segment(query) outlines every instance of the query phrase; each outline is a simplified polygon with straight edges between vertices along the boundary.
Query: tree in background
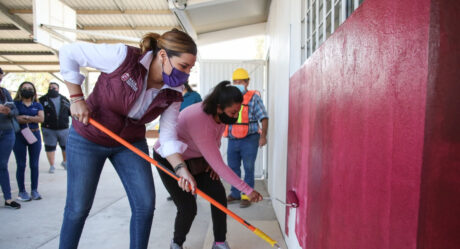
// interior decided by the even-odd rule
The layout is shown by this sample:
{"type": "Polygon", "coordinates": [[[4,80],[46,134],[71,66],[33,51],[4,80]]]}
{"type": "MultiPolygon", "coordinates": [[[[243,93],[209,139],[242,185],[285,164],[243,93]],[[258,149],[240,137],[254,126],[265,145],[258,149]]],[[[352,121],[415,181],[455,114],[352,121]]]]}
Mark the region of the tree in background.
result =
{"type": "MultiPolygon", "coordinates": [[[[10,91],[10,92],[15,93],[19,86],[22,82],[27,81],[34,83],[37,90],[37,92],[40,96],[46,94],[48,91],[49,82],[55,82],[63,86],[63,83],[61,82],[52,75],[48,73],[8,73],[3,79],[2,86],[10,91]]],[[[65,87],[63,88],[59,87],[62,89],[66,89],[65,87]]],[[[66,95],[65,93],[62,95],[66,95]]]]}

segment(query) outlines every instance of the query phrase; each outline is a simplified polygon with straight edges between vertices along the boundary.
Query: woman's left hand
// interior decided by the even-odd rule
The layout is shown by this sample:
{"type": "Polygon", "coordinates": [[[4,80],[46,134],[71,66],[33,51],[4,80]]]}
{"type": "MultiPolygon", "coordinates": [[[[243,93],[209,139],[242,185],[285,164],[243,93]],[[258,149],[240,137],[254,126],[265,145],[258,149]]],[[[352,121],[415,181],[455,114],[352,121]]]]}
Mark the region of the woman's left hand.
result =
{"type": "Polygon", "coordinates": [[[195,194],[196,190],[196,182],[194,178],[191,174],[186,167],[181,167],[181,168],[176,171],[178,172],[175,172],[180,178],[178,182],[178,186],[183,190],[187,192],[192,192],[192,194],[195,194]]]}
{"type": "Polygon", "coordinates": [[[205,171],[205,172],[209,172],[210,174],[211,179],[214,180],[220,180],[220,178],[218,174],[209,166],[208,166],[205,171]]]}

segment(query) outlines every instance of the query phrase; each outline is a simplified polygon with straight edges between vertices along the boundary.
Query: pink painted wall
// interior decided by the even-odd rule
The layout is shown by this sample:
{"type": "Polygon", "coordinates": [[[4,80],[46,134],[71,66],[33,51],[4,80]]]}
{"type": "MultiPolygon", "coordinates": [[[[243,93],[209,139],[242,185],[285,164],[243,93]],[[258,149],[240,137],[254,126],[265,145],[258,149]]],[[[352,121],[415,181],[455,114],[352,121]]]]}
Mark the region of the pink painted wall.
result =
{"type": "Polygon", "coordinates": [[[431,3],[429,50],[429,73],[427,91],[425,137],[423,158],[421,192],[419,218],[418,249],[460,249],[460,30],[459,26],[460,0],[436,0],[431,3]]]}
{"type": "MultiPolygon", "coordinates": [[[[427,80],[437,73],[428,55],[432,48],[431,29],[436,28],[436,23],[430,26],[431,2],[456,2],[447,0],[366,0],[353,14],[314,54],[290,80],[288,163],[287,190],[296,190],[300,203],[296,217],[296,231],[287,231],[296,234],[301,246],[308,249],[327,248],[444,248],[440,247],[420,247],[420,241],[438,242],[440,238],[432,234],[430,229],[442,229],[442,223],[449,219],[438,220],[444,211],[457,217],[460,212],[458,202],[459,181],[458,166],[453,159],[459,155],[459,114],[447,128],[439,123],[459,109],[458,73],[448,76],[449,83],[441,85],[443,94],[432,96],[436,83],[427,80]],[[439,196],[437,191],[448,190],[455,185],[458,191],[439,196]],[[456,109],[437,105],[456,102],[456,109]],[[446,163],[446,172],[439,173],[439,163],[446,163]],[[453,140],[444,138],[455,134],[456,146],[452,147],[453,140]],[[416,237],[427,234],[434,236],[421,239],[416,237]],[[457,198],[453,205],[449,204],[449,198],[457,198]],[[429,103],[434,103],[433,107],[427,108],[427,93],[429,103]],[[441,200],[443,204],[428,204],[441,200]],[[433,187],[433,191],[420,192],[433,187]],[[444,94],[450,94],[447,102],[444,94]],[[457,208],[447,211],[448,206],[457,208]],[[449,177],[450,172],[457,174],[449,177]]],[[[459,68],[457,55],[455,67],[449,68],[451,73],[459,68]]],[[[458,233],[458,222],[457,227],[451,233],[458,233]]],[[[458,40],[454,49],[458,52],[458,40]]],[[[448,228],[456,226],[453,221],[448,228]]]]}

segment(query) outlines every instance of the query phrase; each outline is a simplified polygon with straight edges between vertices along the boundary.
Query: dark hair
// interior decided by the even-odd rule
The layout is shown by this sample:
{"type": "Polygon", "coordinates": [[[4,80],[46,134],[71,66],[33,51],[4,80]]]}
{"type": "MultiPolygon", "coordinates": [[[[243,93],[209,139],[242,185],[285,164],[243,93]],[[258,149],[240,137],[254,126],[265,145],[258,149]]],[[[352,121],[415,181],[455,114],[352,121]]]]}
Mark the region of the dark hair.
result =
{"type": "Polygon", "coordinates": [[[2,74],[3,76],[4,72],[2,69],[3,68],[0,68],[0,74],[2,74]]]}
{"type": "Polygon", "coordinates": [[[175,56],[179,56],[183,53],[189,53],[196,56],[197,54],[197,46],[193,39],[186,33],[174,28],[174,29],[166,32],[161,35],[157,33],[149,33],[145,34],[140,43],[140,47],[143,53],[149,51],[153,51],[155,56],[157,52],[161,49],[165,49],[169,57],[175,56]]]}
{"type": "Polygon", "coordinates": [[[49,85],[49,87],[54,84],[55,85],[59,88],[58,89],[60,88],[59,84],[55,82],[50,82],[49,85]]]}
{"type": "Polygon", "coordinates": [[[210,94],[206,96],[205,100],[203,102],[203,111],[208,114],[214,115],[217,114],[217,109],[219,106],[222,110],[236,103],[243,103],[243,96],[241,92],[238,88],[231,85],[230,81],[222,81],[216,86],[210,94]]]}
{"type": "Polygon", "coordinates": [[[188,93],[189,92],[194,92],[194,91],[190,86],[187,81],[185,84],[184,82],[184,86],[188,93]]]}
{"type": "Polygon", "coordinates": [[[21,89],[24,84],[28,84],[32,85],[32,86],[34,90],[35,95],[34,96],[32,99],[33,102],[37,102],[37,92],[35,87],[33,83],[32,82],[24,81],[24,82],[20,84],[16,93],[14,100],[17,101],[21,101],[22,99],[22,97],[20,93],[21,93],[21,89]]]}

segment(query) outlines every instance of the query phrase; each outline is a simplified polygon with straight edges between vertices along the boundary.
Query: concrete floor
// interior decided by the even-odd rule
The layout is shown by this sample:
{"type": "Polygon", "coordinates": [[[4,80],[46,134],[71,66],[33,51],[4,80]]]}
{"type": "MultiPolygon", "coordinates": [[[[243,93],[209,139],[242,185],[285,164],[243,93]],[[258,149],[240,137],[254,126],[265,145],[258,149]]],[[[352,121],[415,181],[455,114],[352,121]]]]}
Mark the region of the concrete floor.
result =
{"type": "MultiPolygon", "coordinates": [[[[30,249],[34,248],[45,249],[58,248],[59,235],[66,195],[66,171],[58,166],[54,174],[49,174],[45,152],[42,150],[40,161],[39,191],[44,199],[37,201],[21,202],[22,207],[19,211],[3,207],[3,199],[0,205],[0,221],[4,224],[0,226],[0,248],[30,249]]],[[[95,200],[81,237],[79,248],[90,249],[94,248],[105,249],[129,248],[129,229],[130,209],[126,194],[118,177],[110,162],[107,162],[102,172],[95,200]]],[[[169,249],[173,231],[173,223],[176,210],[174,204],[166,199],[168,195],[163,186],[156,170],[153,170],[156,190],[156,208],[149,243],[149,248],[169,249]]],[[[273,210],[271,200],[265,200],[242,210],[238,204],[230,204],[229,208],[253,225],[257,227],[276,240],[282,248],[287,248],[273,210]]],[[[209,204],[202,198],[198,196],[198,213],[183,248],[192,249],[210,249],[213,239],[209,204]]],[[[272,247],[242,225],[228,217],[228,241],[232,249],[259,249],[272,247]]],[[[15,157],[12,153],[9,163],[9,171],[13,198],[17,197],[18,191],[15,177],[16,167],[15,157]]],[[[268,196],[264,181],[256,181],[256,189],[264,195],[268,196]]],[[[30,177],[29,170],[26,170],[26,188],[30,192],[30,177]]],[[[56,162],[62,162],[59,148],[56,154],[56,162]]]]}

